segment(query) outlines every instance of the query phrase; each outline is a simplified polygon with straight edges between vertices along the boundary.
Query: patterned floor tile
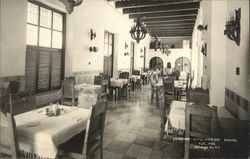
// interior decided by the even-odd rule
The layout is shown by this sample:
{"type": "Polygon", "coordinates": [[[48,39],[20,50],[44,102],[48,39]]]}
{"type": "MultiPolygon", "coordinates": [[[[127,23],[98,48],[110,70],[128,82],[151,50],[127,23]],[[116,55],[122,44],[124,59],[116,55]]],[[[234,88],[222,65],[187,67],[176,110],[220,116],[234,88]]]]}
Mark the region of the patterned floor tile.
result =
{"type": "Polygon", "coordinates": [[[152,138],[144,136],[138,135],[136,139],[135,139],[133,143],[139,145],[151,148],[153,148],[155,144],[156,140],[155,138],[152,138]]]}
{"type": "Polygon", "coordinates": [[[106,146],[105,150],[117,153],[123,154],[127,151],[131,144],[127,142],[117,141],[118,140],[114,140],[106,146]]]}
{"type": "Polygon", "coordinates": [[[138,158],[139,159],[147,159],[149,158],[152,151],[152,149],[147,147],[141,146],[136,144],[132,144],[127,151],[126,154],[127,155],[138,158]]]}

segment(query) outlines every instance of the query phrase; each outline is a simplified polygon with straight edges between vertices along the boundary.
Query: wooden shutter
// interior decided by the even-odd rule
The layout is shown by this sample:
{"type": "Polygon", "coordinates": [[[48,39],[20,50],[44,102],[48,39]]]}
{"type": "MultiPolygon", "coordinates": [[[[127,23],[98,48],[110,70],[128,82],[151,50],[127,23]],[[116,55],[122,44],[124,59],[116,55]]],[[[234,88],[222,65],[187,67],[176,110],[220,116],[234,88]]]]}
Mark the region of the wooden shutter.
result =
{"type": "Polygon", "coordinates": [[[40,53],[39,57],[38,74],[38,88],[36,89],[41,90],[48,90],[49,88],[50,82],[49,78],[50,80],[50,70],[51,56],[51,52],[43,50],[41,50],[40,53]]]}
{"type": "Polygon", "coordinates": [[[40,51],[33,49],[27,47],[26,60],[25,74],[25,78],[26,84],[25,82],[26,88],[26,90],[36,90],[36,86],[37,72],[38,56],[38,52],[40,51]]]}
{"type": "Polygon", "coordinates": [[[60,87],[61,75],[61,63],[62,53],[58,51],[54,52],[52,54],[52,64],[51,79],[51,88],[53,89],[58,88],[60,87]]]}

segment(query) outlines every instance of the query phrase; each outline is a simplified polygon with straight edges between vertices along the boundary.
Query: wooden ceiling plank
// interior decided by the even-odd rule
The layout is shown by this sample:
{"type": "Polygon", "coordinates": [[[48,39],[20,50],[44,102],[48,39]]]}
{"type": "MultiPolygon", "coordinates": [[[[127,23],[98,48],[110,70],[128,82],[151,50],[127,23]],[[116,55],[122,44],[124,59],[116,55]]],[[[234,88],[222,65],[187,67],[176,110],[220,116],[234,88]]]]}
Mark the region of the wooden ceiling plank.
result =
{"type": "Polygon", "coordinates": [[[167,23],[160,23],[148,24],[145,26],[150,27],[171,27],[186,26],[194,26],[194,23],[184,23],[180,22],[182,23],[171,23],[173,24],[167,23]]]}
{"type": "Polygon", "coordinates": [[[178,29],[185,28],[192,28],[195,26],[191,25],[185,25],[181,26],[147,26],[147,29],[169,29],[174,28],[178,29]]]}
{"type": "Polygon", "coordinates": [[[194,19],[181,19],[177,20],[179,19],[175,20],[165,20],[161,19],[163,20],[159,20],[157,19],[158,20],[154,20],[143,22],[146,24],[159,23],[164,23],[169,22],[176,23],[186,21],[195,21],[195,17],[194,19]]]}
{"type": "MultiPolygon", "coordinates": [[[[141,19],[142,22],[148,22],[163,21],[173,21],[184,20],[191,19],[195,20],[196,18],[196,16],[182,16],[180,17],[170,17],[160,18],[156,17],[158,18],[155,18],[151,19],[153,18],[147,19],[141,19]]],[[[137,19],[135,19],[134,22],[137,22],[137,19]]]]}
{"type": "Polygon", "coordinates": [[[198,10],[186,10],[184,11],[178,11],[166,12],[156,13],[140,14],[135,14],[129,15],[130,20],[131,19],[135,19],[139,17],[142,19],[147,19],[157,17],[170,17],[185,16],[196,15],[198,14],[198,10]]]}
{"type": "Polygon", "coordinates": [[[186,3],[199,2],[199,0],[176,0],[160,1],[149,1],[143,0],[145,1],[137,0],[134,0],[130,1],[119,1],[115,3],[116,8],[129,8],[146,7],[155,6],[164,5],[179,4],[186,3]]]}
{"type": "Polygon", "coordinates": [[[199,9],[199,2],[192,2],[194,3],[180,4],[166,5],[162,5],[153,7],[149,7],[133,8],[127,8],[123,9],[123,13],[126,14],[136,14],[158,12],[175,11],[188,10],[195,9],[193,10],[199,9]]]}
{"type": "Polygon", "coordinates": [[[181,21],[169,21],[155,22],[153,23],[145,22],[146,26],[151,25],[171,25],[186,24],[191,24],[189,23],[194,24],[195,22],[195,20],[185,20],[181,21]]]}

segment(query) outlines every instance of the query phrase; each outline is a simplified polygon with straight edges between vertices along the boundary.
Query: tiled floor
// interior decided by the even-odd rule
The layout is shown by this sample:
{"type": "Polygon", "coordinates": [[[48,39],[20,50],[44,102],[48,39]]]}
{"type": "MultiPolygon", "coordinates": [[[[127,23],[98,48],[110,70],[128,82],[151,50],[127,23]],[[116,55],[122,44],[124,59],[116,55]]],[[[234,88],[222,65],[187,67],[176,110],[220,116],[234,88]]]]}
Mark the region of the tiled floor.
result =
{"type": "Polygon", "coordinates": [[[108,103],[108,109],[106,119],[106,123],[104,135],[104,159],[159,159],[176,158],[180,158],[182,146],[176,147],[176,145],[167,145],[161,149],[159,149],[159,142],[160,120],[160,110],[156,107],[155,102],[151,104],[150,97],[150,87],[145,85],[141,91],[137,90],[131,94],[131,99],[121,99],[116,102],[112,101],[108,103]]]}

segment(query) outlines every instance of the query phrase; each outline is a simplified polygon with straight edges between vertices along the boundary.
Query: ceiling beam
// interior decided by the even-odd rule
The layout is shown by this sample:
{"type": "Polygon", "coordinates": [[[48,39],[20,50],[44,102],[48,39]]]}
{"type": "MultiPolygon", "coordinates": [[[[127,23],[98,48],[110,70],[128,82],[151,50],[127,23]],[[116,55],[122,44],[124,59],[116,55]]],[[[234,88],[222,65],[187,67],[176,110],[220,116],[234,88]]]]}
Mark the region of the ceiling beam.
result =
{"type": "Polygon", "coordinates": [[[141,19],[145,19],[159,17],[159,18],[162,17],[171,17],[186,16],[196,15],[198,14],[198,10],[186,10],[184,11],[175,11],[169,12],[153,13],[139,14],[135,14],[129,15],[129,18],[132,19],[138,18],[140,17],[141,19]]]}
{"type": "MultiPolygon", "coordinates": [[[[170,17],[160,18],[146,19],[141,19],[142,22],[146,22],[150,23],[154,22],[158,22],[173,21],[179,21],[192,20],[196,20],[196,16],[182,16],[180,17],[170,17]]],[[[134,22],[137,22],[137,19],[135,19],[134,22]]]]}
{"type": "Polygon", "coordinates": [[[194,24],[195,22],[195,20],[186,20],[182,21],[169,21],[155,22],[153,23],[145,22],[146,26],[159,25],[179,25],[190,24],[194,24]]]}
{"type": "MultiPolygon", "coordinates": [[[[169,37],[182,36],[192,36],[192,33],[158,33],[157,35],[156,33],[157,37],[169,37]]],[[[152,33],[149,35],[153,36],[156,34],[152,33]]]]}
{"type": "Polygon", "coordinates": [[[151,32],[192,32],[193,29],[148,29],[149,34],[151,32]]]}
{"type": "Polygon", "coordinates": [[[127,8],[123,9],[123,13],[126,14],[137,14],[148,13],[161,12],[174,11],[189,10],[193,9],[194,10],[199,9],[199,2],[191,2],[193,3],[177,4],[167,5],[163,5],[151,7],[132,8],[127,8]]]}
{"type": "Polygon", "coordinates": [[[167,20],[161,19],[158,19],[149,21],[147,20],[148,21],[143,21],[146,25],[151,24],[156,24],[160,23],[164,24],[162,23],[167,24],[182,23],[186,22],[190,21],[188,22],[193,22],[194,24],[195,20],[196,19],[181,19],[177,20],[179,19],[175,20],[167,20]]]}
{"type": "Polygon", "coordinates": [[[195,26],[193,25],[184,25],[182,26],[148,26],[145,28],[150,29],[169,29],[174,28],[179,29],[188,28],[192,28],[195,26]]]}
{"type": "Polygon", "coordinates": [[[130,1],[119,1],[115,3],[116,8],[129,8],[146,7],[154,6],[165,5],[178,4],[194,2],[198,2],[200,0],[176,0],[160,1],[154,1],[150,0],[152,1],[143,0],[145,1],[141,0],[134,0],[130,1]]]}
{"type": "Polygon", "coordinates": [[[194,26],[194,23],[178,23],[180,22],[171,24],[165,23],[158,23],[150,24],[150,23],[145,26],[147,27],[175,27],[190,26],[194,26]]]}

